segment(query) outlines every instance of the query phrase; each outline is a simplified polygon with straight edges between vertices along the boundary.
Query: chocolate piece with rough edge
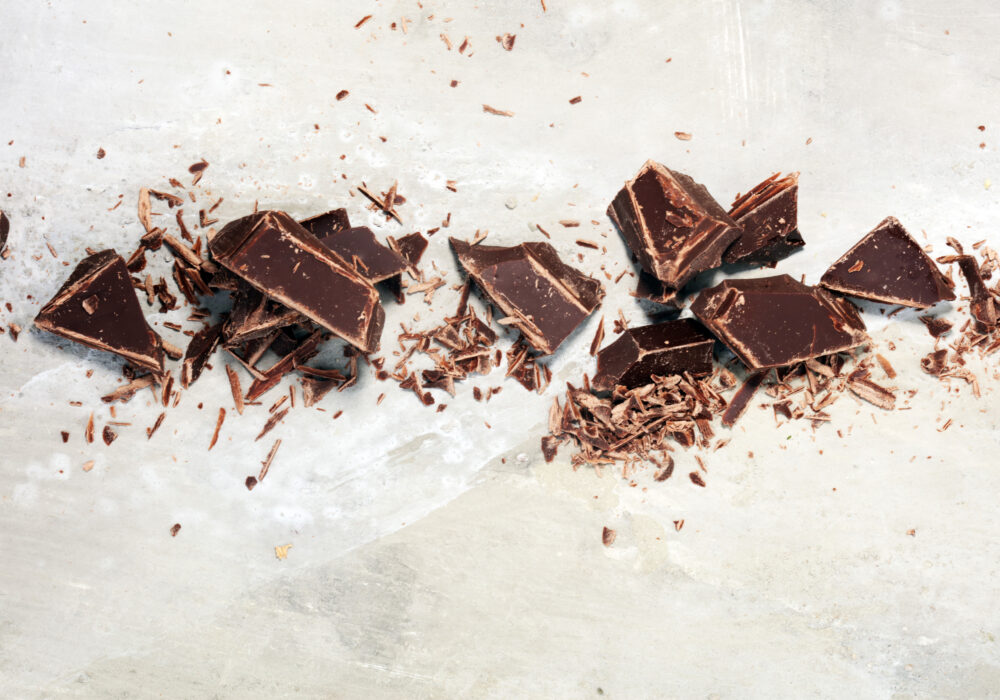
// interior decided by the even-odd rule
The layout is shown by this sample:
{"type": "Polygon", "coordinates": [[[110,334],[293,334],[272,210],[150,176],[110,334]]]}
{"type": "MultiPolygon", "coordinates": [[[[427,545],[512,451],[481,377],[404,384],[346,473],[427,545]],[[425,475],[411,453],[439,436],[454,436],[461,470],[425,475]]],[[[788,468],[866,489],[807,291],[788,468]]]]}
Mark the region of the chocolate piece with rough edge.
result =
{"type": "Polygon", "coordinates": [[[325,241],[327,237],[351,228],[346,209],[342,208],[338,208],[300,221],[300,224],[321,241],[325,241]]]}
{"type": "Polygon", "coordinates": [[[161,373],[164,369],[164,354],[160,337],[147,324],[124,260],[114,250],[108,249],[93,254],[81,261],[54,297],[41,309],[34,322],[39,328],[95,348],[112,352],[139,366],[161,373]]]}
{"type": "Polygon", "coordinates": [[[627,329],[620,337],[597,353],[597,371],[591,383],[592,387],[598,391],[612,390],[618,384],[630,389],[650,383],[652,375],[663,376],[688,372],[695,374],[711,373],[713,350],[715,339],[694,319],[680,319],[645,326],[627,329]]]}
{"type": "Polygon", "coordinates": [[[822,276],[820,284],[834,291],[887,304],[894,304],[924,309],[942,301],[955,299],[955,295],[934,262],[894,217],[887,217],[831,266],[822,276]]]}
{"type": "Polygon", "coordinates": [[[238,280],[236,292],[233,296],[233,306],[223,326],[222,335],[226,345],[230,347],[267,336],[279,329],[304,320],[299,312],[272,301],[259,291],[242,280],[238,280]]]}
{"type": "MultiPolygon", "coordinates": [[[[408,273],[415,278],[419,278],[419,272],[416,267],[429,245],[429,241],[419,231],[406,235],[397,240],[389,235],[387,242],[390,248],[397,253],[406,261],[408,273]]],[[[385,281],[383,286],[395,296],[397,302],[401,304],[405,302],[405,296],[402,285],[402,275],[399,274],[385,281]]]]}
{"type": "Polygon", "coordinates": [[[631,296],[650,301],[667,307],[676,310],[681,308],[678,298],[678,291],[667,287],[657,279],[643,270],[639,270],[637,285],[631,296]]]}
{"type": "Polygon", "coordinates": [[[181,386],[186,388],[197,379],[220,342],[223,324],[220,323],[200,331],[193,336],[186,349],[181,368],[181,386]]]}
{"type": "Polygon", "coordinates": [[[627,182],[608,208],[608,214],[618,227],[631,250],[637,257],[643,269],[672,289],[678,289],[700,272],[721,266],[723,253],[740,235],[739,227],[704,187],[687,175],[673,171],[651,160],[645,163],[635,178],[627,182]]]}
{"type": "Polygon", "coordinates": [[[4,212],[0,209],[0,254],[4,251],[8,237],[10,227],[10,223],[8,218],[4,212]]]}
{"type": "Polygon", "coordinates": [[[727,279],[715,287],[702,291],[691,306],[693,314],[751,369],[778,367],[837,352],[845,351],[868,341],[865,326],[856,307],[845,299],[837,297],[821,288],[805,285],[785,275],[750,279],[727,279]]]}
{"type": "Polygon", "coordinates": [[[724,254],[723,259],[725,263],[773,263],[788,256],[796,249],[806,244],[797,228],[797,189],[798,173],[792,173],[783,177],[776,173],[743,195],[736,198],[728,214],[743,229],[740,235],[724,254]]]}
{"type": "Polygon", "coordinates": [[[526,242],[512,247],[473,245],[455,238],[450,238],[450,243],[461,264],[487,297],[507,316],[504,323],[518,329],[533,348],[544,354],[551,354],[601,302],[605,293],[599,281],[562,262],[554,248],[545,242],[526,242]]]}
{"type": "Polygon", "coordinates": [[[280,211],[264,211],[230,222],[209,242],[209,248],[216,260],[274,300],[302,314],[365,352],[377,351],[384,320],[384,312],[375,287],[339,255],[328,248],[287,214],[280,211]]]}
{"type": "Polygon", "coordinates": [[[970,311],[976,322],[987,329],[991,329],[997,325],[998,319],[996,304],[984,281],[978,264],[974,257],[967,255],[961,255],[956,258],[960,269],[967,282],[971,298],[970,305],[970,311]]]}
{"type": "Polygon", "coordinates": [[[322,239],[322,243],[338,254],[349,263],[364,277],[374,284],[388,279],[399,274],[407,268],[407,262],[400,254],[379,242],[372,231],[367,227],[354,227],[334,233],[322,239]]]}

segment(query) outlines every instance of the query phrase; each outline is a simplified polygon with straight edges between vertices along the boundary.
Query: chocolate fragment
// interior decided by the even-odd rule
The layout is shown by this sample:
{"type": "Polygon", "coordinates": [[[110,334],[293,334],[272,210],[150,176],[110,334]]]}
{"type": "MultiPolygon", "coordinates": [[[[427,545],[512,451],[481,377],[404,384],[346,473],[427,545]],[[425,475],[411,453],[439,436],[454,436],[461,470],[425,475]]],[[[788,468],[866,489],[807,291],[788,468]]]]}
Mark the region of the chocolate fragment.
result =
{"type": "Polygon", "coordinates": [[[345,379],[328,379],[324,378],[307,376],[300,379],[302,385],[303,399],[305,407],[310,407],[317,403],[323,398],[332,390],[337,388],[344,383],[345,379]]]}
{"type": "Polygon", "coordinates": [[[552,354],[583,320],[599,306],[605,294],[600,282],[563,263],[552,246],[543,242],[528,242],[509,247],[474,245],[451,237],[451,245],[463,267],[484,293],[507,316],[502,322],[518,329],[530,345],[543,354],[552,354]]]}
{"type": "Polygon", "coordinates": [[[206,364],[218,345],[222,335],[223,324],[219,323],[195,334],[188,345],[184,357],[181,369],[181,385],[185,389],[199,377],[206,364]]]}
{"type": "Polygon", "coordinates": [[[348,261],[361,275],[374,284],[398,275],[408,267],[406,260],[394,250],[380,243],[368,227],[356,227],[339,231],[322,239],[322,243],[348,261]]]}
{"type": "Polygon", "coordinates": [[[635,178],[627,182],[608,208],[608,214],[618,227],[630,249],[637,257],[643,269],[671,289],[678,290],[699,272],[721,266],[723,253],[740,235],[739,227],[704,187],[687,175],[673,171],[651,160],[645,163],[635,178]]]}
{"type": "Polygon", "coordinates": [[[643,270],[640,269],[636,288],[632,295],[637,298],[644,299],[674,309],[679,309],[680,305],[678,301],[678,290],[669,288],[660,281],[643,270]]]}
{"type": "Polygon", "coordinates": [[[236,220],[226,225],[208,244],[215,259],[268,296],[330,330],[364,352],[377,351],[384,317],[377,290],[350,265],[284,212],[265,211],[236,220]]]}
{"type": "Polygon", "coordinates": [[[970,308],[971,313],[976,322],[985,328],[990,329],[996,326],[998,321],[997,311],[995,302],[983,279],[978,263],[972,256],[962,255],[956,258],[961,271],[966,280],[971,297],[970,308]]]}
{"type": "MultiPolygon", "coordinates": [[[[722,416],[722,424],[730,428],[734,424],[745,411],[749,405],[751,400],[763,381],[767,373],[762,371],[758,371],[749,375],[733,397],[722,416]]],[[[787,417],[791,418],[790,413],[787,417]]]]}
{"type": "Polygon", "coordinates": [[[883,303],[920,308],[927,308],[941,301],[955,299],[954,293],[933,261],[894,217],[887,217],[830,267],[821,279],[821,285],[835,291],[883,303]]]}
{"type": "Polygon", "coordinates": [[[653,375],[663,376],[688,372],[692,374],[706,374],[711,372],[714,339],[699,322],[690,319],[681,319],[662,323],[627,329],[618,339],[597,353],[597,372],[591,383],[594,390],[605,391],[620,385],[630,389],[650,383],[653,375]]]}
{"type": "Polygon", "coordinates": [[[805,285],[785,275],[752,279],[726,280],[717,286],[701,292],[691,307],[693,314],[751,369],[777,367],[849,349],[868,341],[865,326],[856,308],[848,301],[834,296],[822,288],[805,285]]]}
{"type": "Polygon", "coordinates": [[[797,228],[797,188],[798,172],[781,177],[780,173],[776,173],[744,195],[737,197],[728,214],[743,231],[724,254],[723,259],[726,263],[773,263],[785,257],[806,244],[797,228]]]}
{"type": "Polygon", "coordinates": [[[924,316],[919,316],[919,320],[924,323],[931,336],[937,338],[945,334],[951,330],[954,325],[946,319],[940,317],[924,316]]]}
{"type": "Polygon", "coordinates": [[[280,329],[304,320],[300,313],[273,301],[257,290],[244,282],[239,281],[236,293],[233,298],[233,306],[223,327],[222,334],[227,346],[232,347],[251,341],[271,336],[280,329]]]}
{"type": "Polygon", "coordinates": [[[340,232],[351,228],[346,209],[342,208],[338,208],[309,218],[298,222],[318,239],[324,242],[326,238],[340,232]]]}
{"type": "Polygon", "coordinates": [[[35,319],[35,325],[42,329],[95,348],[115,353],[133,363],[159,373],[164,370],[164,355],[160,338],[147,324],[131,281],[124,259],[113,250],[108,249],[94,254],[81,261],[57,293],[41,310],[35,319]]]}
{"type": "Polygon", "coordinates": [[[0,253],[3,253],[4,251],[10,228],[10,223],[8,218],[4,212],[0,209],[0,253]]]}

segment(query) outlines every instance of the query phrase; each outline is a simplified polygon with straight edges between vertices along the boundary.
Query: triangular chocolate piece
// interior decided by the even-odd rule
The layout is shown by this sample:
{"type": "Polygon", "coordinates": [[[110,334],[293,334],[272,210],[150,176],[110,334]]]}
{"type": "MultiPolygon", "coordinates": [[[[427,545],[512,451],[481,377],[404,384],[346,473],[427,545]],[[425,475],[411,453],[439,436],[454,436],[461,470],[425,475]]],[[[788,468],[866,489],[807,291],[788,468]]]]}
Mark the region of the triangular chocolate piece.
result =
{"type": "Polygon", "coordinates": [[[163,372],[164,358],[160,337],[148,326],[131,281],[124,259],[113,250],[109,249],[94,254],[82,260],[55,296],[40,311],[34,322],[39,328],[95,348],[112,352],[139,366],[158,372],[163,372]]]}
{"type": "Polygon", "coordinates": [[[821,284],[831,290],[887,304],[894,304],[918,308],[927,308],[941,301],[954,300],[956,296],[934,262],[894,217],[888,217],[864,237],[828,269],[821,279],[821,284]]]}
{"type": "Polygon", "coordinates": [[[728,214],[742,228],[742,233],[725,253],[723,258],[726,263],[773,263],[786,257],[805,243],[797,228],[797,188],[798,172],[783,177],[777,172],[744,195],[737,197],[728,214]]]}
{"type": "Polygon", "coordinates": [[[187,388],[198,378],[220,341],[223,324],[219,323],[196,333],[192,338],[186,350],[181,367],[181,383],[183,388],[187,388]]]}
{"type": "Polygon", "coordinates": [[[339,208],[309,218],[298,222],[317,238],[322,241],[328,237],[335,234],[348,229],[351,227],[346,210],[343,208],[339,208]]]}

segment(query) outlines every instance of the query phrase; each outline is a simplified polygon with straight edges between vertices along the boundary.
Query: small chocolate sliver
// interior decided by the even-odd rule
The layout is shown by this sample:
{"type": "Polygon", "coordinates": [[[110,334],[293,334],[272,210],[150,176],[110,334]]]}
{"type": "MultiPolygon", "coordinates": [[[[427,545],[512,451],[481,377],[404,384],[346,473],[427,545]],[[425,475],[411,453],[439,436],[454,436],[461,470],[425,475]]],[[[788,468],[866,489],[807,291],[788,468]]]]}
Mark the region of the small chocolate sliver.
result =
{"type": "Polygon", "coordinates": [[[722,424],[730,428],[734,424],[745,411],[754,395],[766,376],[766,372],[760,371],[749,375],[733,397],[722,416],[722,424]]]}
{"type": "Polygon", "coordinates": [[[962,255],[956,258],[961,271],[966,280],[971,297],[970,310],[975,321],[990,330],[997,325],[998,320],[996,304],[982,277],[978,263],[972,256],[962,255]]]}
{"type": "Polygon", "coordinates": [[[10,223],[8,218],[4,212],[0,210],[0,253],[3,253],[9,235],[10,223]]]}
{"type": "Polygon", "coordinates": [[[487,297],[505,314],[507,325],[517,328],[532,347],[544,354],[551,354],[600,304],[605,293],[600,282],[563,263],[552,246],[543,242],[528,242],[509,247],[474,245],[451,237],[450,243],[461,264],[487,297]]]}
{"type": "Polygon", "coordinates": [[[342,208],[338,208],[309,218],[298,222],[321,241],[325,241],[326,238],[340,232],[348,229],[351,227],[346,209],[342,208]]]}
{"type": "Polygon", "coordinates": [[[350,263],[332,251],[283,211],[264,211],[230,222],[209,242],[209,248],[216,260],[274,300],[297,311],[366,352],[377,351],[385,314],[377,291],[367,279],[356,271],[350,263]]]}
{"type": "Polygon", "coordinates": [[[626,183],[608,208],[608,214],[618,227],[631,251],[636,255],[643,269],[672,289],[678,289],[700,272],[718,267],[722,264],[723,253],[740,235],[739,227],[704,187],[687,175],[674,171],[650,160],[645,163],[635,178],[626,183]]]}
{"type": "Polygon", "coordinates": [[[856,308],[845,299],[838,298],[821,288],[805,285],[785,275],[750,279],[728,279],[715,287],[702,291],[690,308],[694,315],[750,369],[778,367],[850,349],[868,341],[865,326],[856,308]]]}
{"type": "Polygon", "coordinates": [[[926,309],[941,301],[956,299],[955,295],[934,262],[894,217],[887,217],[829,268],[821,279],[822,286],[838,292],[879,302],[926,309]]]}
{"type": "Polygon", "coordinates": [[[662,376],[687,372],[694,374],[708,374],[712,368],[712,356],[715,339],[694,319],[680,319],[662,323],[627,329],[618,339],[597,353],[597,372],[591,384],[595,391],[607,391],[620,384],[629,389],[649,384],[653,375],[662,376]]]}
{"type": "Polygon", "coordinates": [[[368,227],[355,227],[339,231],[322,239],[322,243],[345,259],[364,277],[374,284],[388,279],[399,274],[407,268],[408,264],[399,253],[380,243],[368,227]]]}
{"type": "Polygon", "coordinates": [[[196,333],[189,343],[184,356],[181,371],[181,385],[185,389],[198,378],[220,341],[223,325],[220,323],[196,333]]]}
{"type": "Polygon", "coordinates": [[[323,399],[329,392],[343,384],[343,380],[307,376],[301,378],[304,405],[309,408],[323,399]]]}
{"type": "Polygon", "coordinates": [[[547,435],[541,438],[541,449],[545,462],[548,463],[552,462],[556,456],[558,447],[562,440],[558,437],[550,435],[547,435]]]}
{"type": "Polygon", "coordinates": [[[91,347],[112,352],[137,365],[159,373],[164,368],[164,354],[160,337],[149,327],[144,316],[124,259],[113,250],[108,249],[94,254],[81,261],[54,297],[41,310],[33,322],[40,328],[91,347]]]}
{"type": "Polygon", "coordinates": [[[776,173],[736,200],[729,211],[729,216],[742,228],[742,233],[726,252],[723,258],[726,263],[772,263],[784,258],[806,243],[797,229],[797,188],[798,172],[781,177],[780,173],[776,173]]]}

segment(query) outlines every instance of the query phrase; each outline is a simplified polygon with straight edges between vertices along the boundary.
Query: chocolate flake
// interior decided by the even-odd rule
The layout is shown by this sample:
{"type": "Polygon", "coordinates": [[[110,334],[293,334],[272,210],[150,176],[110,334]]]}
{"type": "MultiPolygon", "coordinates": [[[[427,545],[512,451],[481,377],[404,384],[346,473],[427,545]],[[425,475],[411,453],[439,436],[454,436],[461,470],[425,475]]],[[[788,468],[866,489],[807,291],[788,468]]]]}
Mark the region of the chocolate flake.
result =
{"type": "Polygon", "coordinates": [[[616,531],[605,526],[602,531],[602,542],[605,547],[609,547],[613,544],[615,540],[617,535],[616,531]]]}
{"type": "Polygon", "coordinates": [[[209,452],[215,445],[218,439],[220,431],[226,416],[226,412],[225,409],[220,407],[216,425],[208,448],[209,452]]]}

